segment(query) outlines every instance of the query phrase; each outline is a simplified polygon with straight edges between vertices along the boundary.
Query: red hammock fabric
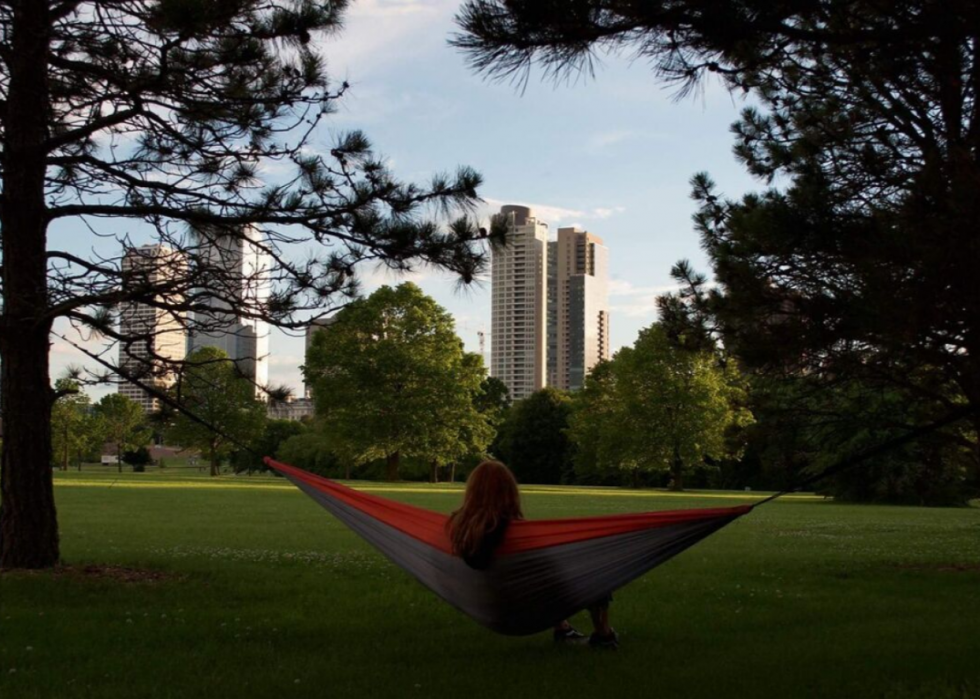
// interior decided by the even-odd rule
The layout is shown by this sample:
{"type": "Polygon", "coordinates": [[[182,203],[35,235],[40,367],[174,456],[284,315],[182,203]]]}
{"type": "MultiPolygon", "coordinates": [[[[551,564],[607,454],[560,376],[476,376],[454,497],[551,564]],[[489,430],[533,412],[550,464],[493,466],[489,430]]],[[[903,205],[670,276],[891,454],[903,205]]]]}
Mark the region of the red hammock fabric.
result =
{"type": "MultiPolygon", "coordinates": [[[[752,509],[751,505],[723,508],[706,508],[588,517],[516,521],[510,524],[505,538],[496,553],[501,556],[604,537],[681,524],[713,520],[746,514],[752,509]]],[[[446,553],[451,553],[451,545],[446,531],[447,515],[417,507],[350,488],[331,480],[266,457],[266,464],[277,471],[341,501],[415,539],[446,553]]]]}
{"type": "Polygon", "coordinates": [[[594,517],[511,522],[489,568],[474,570],[452,553],[446,529],[448,516],[349,488],[330,480],[268,458],[266,462],[421,583],[474,620],[501,634],[522,635],[544,631],[679,553],[748,512],[753,506],[687,510],[594,517]]]}

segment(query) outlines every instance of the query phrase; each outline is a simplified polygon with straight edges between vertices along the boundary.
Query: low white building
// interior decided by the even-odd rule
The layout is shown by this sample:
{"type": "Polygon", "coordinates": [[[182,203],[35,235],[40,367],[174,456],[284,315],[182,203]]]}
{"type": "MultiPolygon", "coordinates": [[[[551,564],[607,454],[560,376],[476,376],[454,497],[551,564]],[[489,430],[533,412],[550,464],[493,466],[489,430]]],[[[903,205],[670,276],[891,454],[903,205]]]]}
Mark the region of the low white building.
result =
{"type": "Polygon", "coordinates": [[[267,415],[269,419],[300,421],[306,418],[311,418],[314,414],[314,405],[312,399],[306,397],[284,401],[271,401],[268,406],[267,415]]]}

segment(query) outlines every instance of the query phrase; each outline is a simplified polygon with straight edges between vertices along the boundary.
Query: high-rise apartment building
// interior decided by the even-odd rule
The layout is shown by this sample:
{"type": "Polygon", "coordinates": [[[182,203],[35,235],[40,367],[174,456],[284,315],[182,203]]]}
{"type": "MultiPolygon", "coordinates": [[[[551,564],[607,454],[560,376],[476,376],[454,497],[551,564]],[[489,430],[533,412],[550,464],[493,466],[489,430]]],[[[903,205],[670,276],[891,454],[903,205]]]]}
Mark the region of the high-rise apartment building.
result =
{"type": "Polygon", "coordinates": [[[510,217],[507,245],[492,251],[492,282],[491,375],[505,382],[513,400],[522,399],[547,384],[547,245],[548,229],[546,224],[536,219],[530,207],[508,205],[501,207],[501,214],[510,217]]]}
{"type": "MultiPolygon", "coordinates": [[[[124,376],[133,376],[142,384],[163,390],[173,384],[175,373],[167,361],[179,362],[185,358],[186,334],[184,321],[176,312],[164,310],[147,303],[131,303],[122,308],[120,316],[120,333],[132,341],[119,345],[119,367],[124,376]]],[[[186,259],[183,254],[166,246],[158,244],[129,249],[121,260],[121,268],[124,278],[129,278],[131,284],[165,285],[168,280],[182,278],[186,273],[186,259]]],[[[118,392],[136,402],[148,413],[160,410],[160,400],[134,383],[123,380],[118,387],[118,392]]],[[[180,301],[171,295],[168,302],[180,301]]]]}
{"type": "Polygon", "coordinates": [[[557,300],[558,288],[556,271],[557,267],[557,255],[558,249],[555,241],[549,241],[547,249],[548,260],[547,273],[547,365],[546,380],[548,386],[557,386],[558,332],[557,328],[558,316],[558,305],[557,300]]]}
{"type": "Polygon", "coordinates": [[[558,228],[557,240],[549,243],[548,257],[549,315],[549,331],[548,384],[564,390],[577,390],[582,388],[586,374],[598,363],[610,358],[608,288],[608,250],[600,237],[574,227],[558,228]]]}
{"type": "Polygon", "coordinates": [[[269,326],[266,322],[243,313],[242,308],[259,308],[267,301],[270,291],[270,265],[267,254],[259,246],[261,232],[250,226],[242,235],[209,238],[196,252],[203,267],[214,272],[203,276],[207,281],[200,299],[212,310],[193,314],[188,345],[188,353],[205,346],[218,347],[235,361],[240,371],[256,384],[256,397],[265,398],[261,387],[268,385],[269,326]]]}

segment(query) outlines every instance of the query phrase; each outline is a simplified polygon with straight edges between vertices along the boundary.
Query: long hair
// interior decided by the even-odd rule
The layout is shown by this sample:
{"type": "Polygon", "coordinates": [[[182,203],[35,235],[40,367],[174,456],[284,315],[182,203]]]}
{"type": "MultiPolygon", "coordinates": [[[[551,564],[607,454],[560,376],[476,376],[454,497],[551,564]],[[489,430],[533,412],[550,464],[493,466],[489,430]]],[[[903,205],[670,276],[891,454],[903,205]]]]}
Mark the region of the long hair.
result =
{"type": "Polygon", "coordinates": [[[448,524],[449,534],[454,554],[462,556],[473,556],[481,547],[485,537],[503,522],[523,519],[517,483],[511,471],[501,462],[487,460],[478,465],[468,477],[462,506],[451,514],[448,524]]]}

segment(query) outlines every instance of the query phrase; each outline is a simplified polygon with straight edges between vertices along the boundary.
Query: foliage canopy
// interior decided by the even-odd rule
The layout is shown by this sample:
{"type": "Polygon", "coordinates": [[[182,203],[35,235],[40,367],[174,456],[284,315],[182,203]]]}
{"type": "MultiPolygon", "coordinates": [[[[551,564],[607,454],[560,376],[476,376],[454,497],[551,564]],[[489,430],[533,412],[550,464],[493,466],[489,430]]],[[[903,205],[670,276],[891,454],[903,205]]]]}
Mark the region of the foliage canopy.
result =
{"type": "Polygon", "coordinates": [[[680,349],[673,345],[662,327],[655,325],[643,330],[633,347],[621,349],[611,361],[597,367],[588,378],[572,420],[570,434],[579,447],[582,467],[605,471],[620,469],[631,474],[635,483],[642,471],[669,471],[674,489],[682,489],[685,472],[703,466],[706,460],[718,460],[738,452],[732,431],[750,424],[752,417],[745,407],[745,387],[735,365],[720,366],[713,354],[680,349]]]}
{"type": "Polygon", "coordinates": [[[264,403],[256,399],[254,385],[240,374],[235,365],[222,350],[211,347],[203,347],[190,355],[173,389],[176,400],[187,407],[187,411],[176,414],[170,433],[171,440],[186,448],[198,448],[209,463],[211,476],[219,475],[221,462],[237,449],[252,442],[255,435],[262,434],[266,420],[264,403]]]}
{"type": "Polygon", "coordinates": [[[338,314],[335,323],[315,334],[304,368],[305,379],[312,386],[318,421],[337,449],[337,456],[359,463],[381,458],[388,460],[388,479],[397,479],[400,456],[410,456],[444,465],[473,452],[483,452],[493,435],[487,417],[473,405],[480,392],[485,373],[480,356],[466,353],[454,329],[452,317],[414,284],[404,283],[395,288],[383,286],[367,298],[353,302],[338,314]]]}

